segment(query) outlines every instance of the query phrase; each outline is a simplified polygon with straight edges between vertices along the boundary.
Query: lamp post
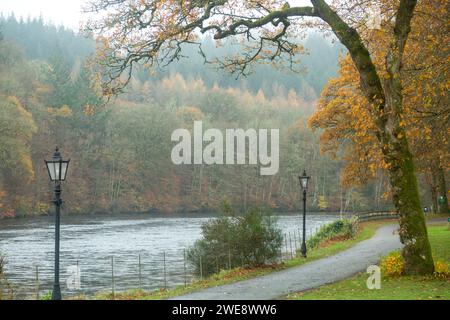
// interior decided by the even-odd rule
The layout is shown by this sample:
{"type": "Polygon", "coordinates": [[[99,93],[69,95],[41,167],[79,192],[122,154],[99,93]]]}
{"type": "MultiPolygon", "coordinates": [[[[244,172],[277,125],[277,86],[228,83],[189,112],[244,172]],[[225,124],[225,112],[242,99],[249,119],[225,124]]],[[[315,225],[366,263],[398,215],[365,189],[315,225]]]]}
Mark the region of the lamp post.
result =
{"type": "Polygon", "coordinates": [[[61,300],[61,293],[59,279],[59,262],[60,240],[60,208],[62,203],[61,194],[61,182],[66,180],[67,173],[70,160],[63,160],[59,151],[58,147],[56,147],[52,160],[46,160],[45,162],[48,172],[50,180],[55,183],[54,192],[54,197],[53,202],[55,205],[56,210],[55,213],[55,253],[54,282],[54,286],[52,296],[52,300],[61,300]]]}
{"type": "Polygon", "coordinates": [[[302,242],[301,251],[302,257],[306,258],[307,257],[306,236],[306,203],[307,195],[308,183],[310,179],[310,177],[306,175],[306,170],[304,170],[303,175],[298,177],[300,178],[299,179],[300,185],[303,191],[303,238],[302,242]]]}

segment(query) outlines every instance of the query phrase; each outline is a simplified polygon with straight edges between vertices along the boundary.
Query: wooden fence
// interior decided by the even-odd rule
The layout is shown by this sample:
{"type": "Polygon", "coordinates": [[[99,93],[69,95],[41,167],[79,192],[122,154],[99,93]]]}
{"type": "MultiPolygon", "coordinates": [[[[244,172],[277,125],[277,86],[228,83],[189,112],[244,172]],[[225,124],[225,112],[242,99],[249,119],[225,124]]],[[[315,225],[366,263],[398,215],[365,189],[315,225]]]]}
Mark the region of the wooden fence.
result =
{"type": "Polygon", "coordinates": [[[399,216],[398,216],[397,212],[393,211],[380,211],[378,212],[367,212],[355,214],[355,215],[359,220],[361,222],[377,220],[390,219],[398,219],[399,216]]]}

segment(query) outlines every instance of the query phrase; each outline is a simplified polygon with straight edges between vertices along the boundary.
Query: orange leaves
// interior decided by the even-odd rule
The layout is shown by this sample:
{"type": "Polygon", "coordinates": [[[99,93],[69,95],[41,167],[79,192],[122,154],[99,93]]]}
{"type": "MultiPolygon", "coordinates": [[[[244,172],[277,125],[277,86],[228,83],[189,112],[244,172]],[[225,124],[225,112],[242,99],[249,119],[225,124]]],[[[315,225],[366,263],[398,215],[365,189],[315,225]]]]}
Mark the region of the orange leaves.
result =
{"type": "Polygon", "coordinates": [[[323,130],[320,141],[322,151],[335,155],[341,152],[341,156],[346,162],[342,178],[344,186],[360,185],[375,177],[382,161],[382,157],[378,141],[375,135],[375,125],[371,111],[371,106],[361,91],[360,87],[359,76],[349,56],[340,59],[341,68],[338,77],[330,80],[322,94],[317,112],[309,119],[309,125],[314,128],[323,130]]]}
{"type": "MultiPolygon", "coordinates": [[[[448,108],[448,93],[450,85],[449,66],[448,61],[450,57],[448,47],[441,44],[450,42],[449,35],[445,30],[449,27],[447,22],[450,15],[448,8],[443,0],[435,3],[427,2],[419,2],[417,12],[414,17],[411,35],[406,47],[403,70],[400,75],[403,87],[403,107],[401,119],[397,125],[395,138],[400,139],[408,138],[417,164],[425,170],[429,170],[429,161],[437,158],[442,164],[449,163],[450,148],[443,146],[448,146],[448,132],[446,128],[445,115],[448,108]],[[439,16],[443,19],[432,18],[439,16]]],[[[384,162],[380,147],[375,135],[377,128],[373,120],[383,116],[384,111],[380,112],[377,106],[370,106],[360,90],[360,78],[350,58],[346,56],[341,58],[339,76],[330,80],[321,97],[318,110],[310,120],[310,127],[323,129],[321,140],[323,150],[335,153],[342,150],[343,158],[348,162],[345,172],[345,181],[358,183],[362,177],[370,178],[380,169],[388,170],[388,165],[384,162]]],[[[392,29],[383,28],[375,32],[368,32],[364,36],[381,79],[386,79],[389,75],[386,71],[386,50],[391,40],[392,29]]]]}
{"type": "Polygon", "coordinates": [[[195,107],[186,107],[179,109],[177,112],[177,116],[183,120],[183,122],[187,125],[191,125],[195,122],[193,121],[198,121],[203,120],[205,116],[201,110],[199,108],[195,107]]]}

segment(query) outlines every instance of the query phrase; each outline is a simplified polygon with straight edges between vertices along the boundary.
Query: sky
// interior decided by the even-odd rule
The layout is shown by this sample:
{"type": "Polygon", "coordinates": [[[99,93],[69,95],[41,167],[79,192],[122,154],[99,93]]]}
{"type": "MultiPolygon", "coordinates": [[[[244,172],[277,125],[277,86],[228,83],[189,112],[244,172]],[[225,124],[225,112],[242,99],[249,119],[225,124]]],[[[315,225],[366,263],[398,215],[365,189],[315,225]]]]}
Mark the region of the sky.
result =
{"type": "MultiPolygon", "coordinates": [[[[0,0],[0,12],[4,15],[8,15],[13,12],[17,18],[21,17],[25,18],[29,17],[37,17],[42,16],[46,22],[51,22],[58,26],[63,25],[77,31],[79,30],[80,22],[83,21],[83,16],[81,12],[81,8],[88,0],[0,0]]],[[[310,1],[304,0],[290,0],[291,5],[310,5],[310,1]]]]}
{"type": "Polygon", "coordinates": [[[46,22],[51,21],[53,24],[66,26],[75,30],[79,30],[80,21],[82,21],[81,7],[87,0],[0,0],[0,12],[4,15],[8,15],[13,12],[16,17],[39,17],[41,14],[46,22]]]}

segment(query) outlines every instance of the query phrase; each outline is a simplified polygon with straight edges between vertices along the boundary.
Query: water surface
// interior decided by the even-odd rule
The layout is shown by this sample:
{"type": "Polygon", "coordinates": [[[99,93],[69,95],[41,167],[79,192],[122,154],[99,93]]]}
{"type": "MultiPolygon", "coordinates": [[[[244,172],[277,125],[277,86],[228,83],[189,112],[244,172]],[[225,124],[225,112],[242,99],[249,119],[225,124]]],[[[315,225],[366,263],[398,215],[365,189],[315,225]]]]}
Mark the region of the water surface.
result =
{"type": "MultiPolygon", "coordinates": [[[[170,216],[142,214],[123,214],[118,216],[63,216],[61,220],[61,289],[64,295],[91,294],[95,292],[112,290],[112,270],[111,261],[114,256],[114,282],[115,290],[120,291],[142,287],[146,290],[152,290],[164,287],[166,281],[168,288],[185,283],[183,251],[201,237],[201,225],[214,215],[184,215],[170,216]],[[66,268],[77,265],[81,268],[81,290],[69,290],[65,284],[69,275],[66,268]],[[164,252],[166,261],[166,277],[164,277],[164,252]],[[139,269],[139,255],[141,259],[141,266],[139,269]]],[[[52,217],[35,218],[0,221],[0,252],[7,257],[6,274],[20,296],[34,296],[37,287],[42,295],[52,289],[54,249],[54,226],[52,217]],[[36,281],[36,267],[38,267],[39,281],[36,281]]],[[[302,220],[298,214],[279,214],[278,224],[285,234],[291,236],[287,249],[289,253],[291,241],[293,247],[300,245],[298,241],[302,220]]],[[[307,234],[311,234],[320,226],[336,219],[336,215],[309,214],[307,218],[307,234]]],[[[188,265],[188,281],[192,280],[191,272],[188,265]]]]}

